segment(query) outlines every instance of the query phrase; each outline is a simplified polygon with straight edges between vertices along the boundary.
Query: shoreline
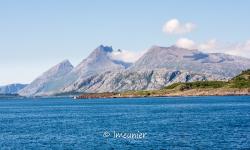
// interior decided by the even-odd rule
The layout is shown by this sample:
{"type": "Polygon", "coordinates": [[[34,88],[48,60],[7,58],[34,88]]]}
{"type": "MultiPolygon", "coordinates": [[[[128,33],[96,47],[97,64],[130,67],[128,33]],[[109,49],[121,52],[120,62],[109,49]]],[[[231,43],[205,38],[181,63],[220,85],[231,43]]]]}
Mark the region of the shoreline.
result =
{"type": "MultiPolygon", "coordinates": [[[[133,94],[130,92],[118,93],[87,93],[76,97],[76,99],[87,99],[106,98],[134,98],[153,97],[183,97],[202,96],[250,96],[250,88],[238,89],[233,88],[231,89],[225,89],[221,88],[223,89],[195,89],[180,91],[166,91],[162,93],[154,94],[148,94],[151,92],[156,92],[154,91],[148,91],[142,94],[133,94]]],[[[136,92],[137,91],[133,91],[131,92],[136,92]]]]}

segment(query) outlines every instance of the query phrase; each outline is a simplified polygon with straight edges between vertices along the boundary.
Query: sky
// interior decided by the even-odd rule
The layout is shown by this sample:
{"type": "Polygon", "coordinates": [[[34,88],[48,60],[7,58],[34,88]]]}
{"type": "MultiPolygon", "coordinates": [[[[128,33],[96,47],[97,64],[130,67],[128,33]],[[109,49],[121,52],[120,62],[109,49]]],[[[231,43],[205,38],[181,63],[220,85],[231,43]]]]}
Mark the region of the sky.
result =
{"type": "Polygon", "coordinates": [[[139,56],[153,45],[166,46],[176,45],[182,47],[190,49],[200,49],[206,52],[221,52],[250,58],[250,21],[249,17],[250,11],[250,1],[242,0],[235,1],[221,0],[220,1],[210,0],[199,1],[195,0],[184,1],[182,0],[157,0],[153,1],[131,0],[122,1],[106,0],[75,0],[71,1],[67,0],[44,0],[40,1],[28,0],[0,0],[0,85],[15,83],[29,83],[46,70],[67,58],[75,66],[88,56],[90,52],[101,44],[111,46],[115,49],[122,49],[127,57],[123,57],[135,61],[135,55],[139,56]]]}

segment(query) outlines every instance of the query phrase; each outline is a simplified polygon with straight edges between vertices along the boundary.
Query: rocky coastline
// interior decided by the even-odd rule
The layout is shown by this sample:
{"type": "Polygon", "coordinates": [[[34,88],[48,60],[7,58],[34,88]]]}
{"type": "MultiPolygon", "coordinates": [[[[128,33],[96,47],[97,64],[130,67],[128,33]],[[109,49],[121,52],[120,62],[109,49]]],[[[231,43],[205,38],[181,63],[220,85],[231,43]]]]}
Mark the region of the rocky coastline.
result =
{"type": "Polygon", "coordinates": [[[88,93],[75,97],[78,99],[83,99],[102,98],[131,98],[150,97],[165,97],[184,96],[239,96],[250,95],[250,88],[238,89],[233,88],[231,89],[194,89],[182,91],[174,92],[169,92],[158,94],[149,94],[145,93],[145,94],[119,93],[88,93]]]}

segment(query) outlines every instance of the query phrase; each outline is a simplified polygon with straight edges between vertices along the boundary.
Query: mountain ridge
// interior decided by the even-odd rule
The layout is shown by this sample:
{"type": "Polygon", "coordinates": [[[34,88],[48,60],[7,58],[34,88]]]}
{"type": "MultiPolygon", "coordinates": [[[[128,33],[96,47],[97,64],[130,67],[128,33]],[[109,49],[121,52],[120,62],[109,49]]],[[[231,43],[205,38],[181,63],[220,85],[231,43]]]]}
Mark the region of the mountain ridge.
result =
{"type": "Polygon", "coordinates": [[[32,96],[37,95],[35,94],[39,92],[43,89],[46,89],[46,91],[48,87],[50,82],[51,82],[58,79],[63,76],[70,72],[73,68],[73,65],[67,60],[63,60],[63,61],[56,65],[51,68],[38,77],[28,85],[17,93],[22,96],[32,96]]]}
{"type": "MultiPolygon", "coordinates": [[[[110,56],[114,51],[112,47],[100,45],[90,53],[88,57],[82,60],[77,66],[73,68],[65,74],[53,80],[48,80],[47,89],[42,87],[33,94],[34,95],[51,95],[63,93],[80,92],[116,92],[130,90],[145,90],[158,89],[171,84],[178,82],[205,81],[203,80],[227,80],[242,71],[250,68],[250,59],[219,53],[206,53],[196,50],[189,50],[173,46],[167,47],[153,46],[142,56],[134,63],[127,66],[127,62],[112,59],[110,56]]],[[[24,96],[28,96],[32,95],[28,92],[23,94],[24,89],[19,93],[24,96]]]]}
{"type": "Polygon", "coordinates": [[[198,73],[204,73],[220,75],[228,78],[232,77],[236,75],[242,71],[248,69],[250,65],[250,59],[242,57],[234,56],[221,53],[206,53],[196,50],[189,50],[181,48],[175,46],[165,47],[153,46],[137,61],[131,66],[131,70],[146,69],[165,68],[170,69],[183,70],[192,71],[198,73]]]}
{"type": "Polygon", "coordinates": [[[14,84],[10,84],[2,86],[0,86],[0,94],[16,94],[21,90],[27,86],[29,84],[25,84],[15,83],[14,84]]]}
{"type": "MultiPolygon", "coordinates": [[[[116,70],[122,70],[128,67],[124,65],[127,63],[120,61],[122,62],[117,62],[116,60],[112,60],[109,56],[109,52],[110,53],[114,52],[112,47],[100,45],[90,53],[88,57],[82,60],[77,66],[73,68],[73,66],[64,74],[60,76],[56,77],[51,77],[55,79],[50,79],[44,82],[45,83],[40,83],[42,79],[46,80],[47,76],[49,76],[50,72],[54,72],[59,64],[51,68],[40,76],[35,80],[26,88],[20,91],[19,94],[23,96],[32,96],[36,95],[37,96],[50,95],[66,87],[68,87],[77,86],[84,78],[98,74],[100,74],[107,71],[116,70]]],[[[65,60],[61,63],[69,62],[70,61],[65,60]]]]}

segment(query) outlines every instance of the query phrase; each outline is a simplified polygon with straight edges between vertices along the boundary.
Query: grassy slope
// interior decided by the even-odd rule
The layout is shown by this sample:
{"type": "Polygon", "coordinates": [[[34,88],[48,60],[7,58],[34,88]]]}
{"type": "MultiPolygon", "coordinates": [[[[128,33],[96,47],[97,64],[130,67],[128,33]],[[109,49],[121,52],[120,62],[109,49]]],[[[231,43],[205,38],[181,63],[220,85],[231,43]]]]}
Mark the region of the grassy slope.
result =
{"type": "Polygon", "coordinates": [[[250,87],[250,69],[245,71],[228,81],[200,81],[184,83],[175,83],[160,90],[144,91],[146,90],[138,91],[131,91],[120,93],[119,96],[129,97],[130,95],[131,97],[138,96],[163,96],[170,95],[168,96],[175,95],[220,95],[233,93],[234,94],[248,93],[249,95],[250,87]]]}

